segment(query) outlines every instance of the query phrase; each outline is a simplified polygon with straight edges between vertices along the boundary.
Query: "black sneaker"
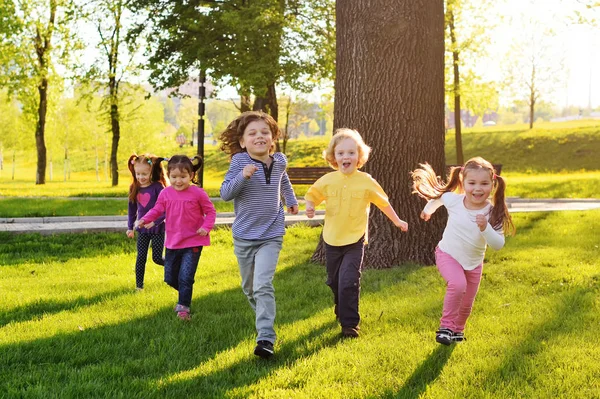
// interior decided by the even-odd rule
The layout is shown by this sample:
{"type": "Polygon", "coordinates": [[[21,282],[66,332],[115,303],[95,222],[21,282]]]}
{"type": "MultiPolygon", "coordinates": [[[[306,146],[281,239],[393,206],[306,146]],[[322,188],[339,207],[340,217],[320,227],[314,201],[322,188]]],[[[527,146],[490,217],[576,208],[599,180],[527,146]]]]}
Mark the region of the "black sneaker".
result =
{"type": "Polygon", "coordinates": [[[453,331],[447,328],[440,328],[440,329],[436,331],[436,342],[437,342],[444,345],[450,345],[453,341],[453,335],[454,335],[453,331]]]}
{"type": "Polygon", "coordinates": [[[455,342],[462,342],[467,340],[463,332],[454,332],[452,337],[452,341],[455,342]]]}
{"type": "Polygon", "coordinates": [[[267,358],[271,357],[274,353],[274,350],[273,345],[271,342],[264,340],[260,340],[262,341],[258,341],[256,346],[254,350],[254,354],[262,358],[267,358]]]}

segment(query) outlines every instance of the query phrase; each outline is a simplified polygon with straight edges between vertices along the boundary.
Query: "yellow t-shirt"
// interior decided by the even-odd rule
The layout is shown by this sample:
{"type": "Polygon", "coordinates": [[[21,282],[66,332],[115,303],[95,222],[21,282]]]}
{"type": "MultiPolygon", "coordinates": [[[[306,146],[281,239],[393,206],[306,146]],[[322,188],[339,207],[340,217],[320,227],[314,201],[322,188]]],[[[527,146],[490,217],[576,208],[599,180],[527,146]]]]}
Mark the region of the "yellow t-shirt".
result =
{"type": "Polygon", "coordinates": [[[371,202],[381,209],[390,205],[388,197],[379,184],[368,174],[357,170],[350,175],[346,175],[339,171],[328,173],[315,182],[309,189],[305,196],[306,200],[313,202],[316,206],[322,202],[326,201],[326,209],[324,221],[323,238],[326,243],[333,246],[342,246],[355,243],[364,235],[365,239],[365,244],[368,243],[368,219],[371,202]]]}

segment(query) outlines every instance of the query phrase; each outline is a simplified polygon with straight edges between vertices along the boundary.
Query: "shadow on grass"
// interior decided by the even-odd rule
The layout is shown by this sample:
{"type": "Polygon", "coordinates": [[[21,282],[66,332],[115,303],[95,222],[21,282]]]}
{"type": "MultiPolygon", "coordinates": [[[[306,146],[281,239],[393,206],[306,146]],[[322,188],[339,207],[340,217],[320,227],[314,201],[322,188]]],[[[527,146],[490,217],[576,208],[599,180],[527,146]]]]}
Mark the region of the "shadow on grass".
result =
{"type": "Polygon", "coordinates": [[[428,386],[438,378],[449,359],[456,345],[446,346],[440,345],[420,364],[406,381],[403,387],[397,392],[389,392],[380,396],[383,398],[418,398],[426,391],[428,386]]]}
{"type": "MultiPolygon", "coordinates": [[[[61,329],[68,328],[70,332],[60,332],[48,337],[1,345],[0,374],[8,396],[83,397],[164,397],[180,391],[196,397],[206,397],[237,389],[257,381],[270,373],[337,343],[339,330],[332,316],[331,321],[318,326],[305,335],[295,335],[292,340],[278,342],[276,346],[277,356],[272,362],[262,362],[252,354],[255,335],[254,316],[246,299],[239,287],[194,297],[192,304],[193,319],[188,324],[177,319],[170,305],[150,315],[135,318],[135,310],[129,306],[121,310],[132,318],[114,325],[104,324],[102,313],[118,307],[120,291],[109,294],[113,300],[100,310],[96,305],[93,315],[85,309],[107,296],[102,294],[81,303],[49,303],[33,309],[36,314],[27,316],[16,314],[5,316],[13,321],[25,321],[47,311],[72,310],[70,315],[61,316],[61,329]],[[219,361],[223,357],[232,359],[232,365],[212,372],[201,378],[195,376],[195,370],[213,361],[219,361]],[[240,356],[240,350],[247,346],[248,354],[240,356]],[[189,381],[180,375],[193,374],[189,381]]],[[[324,270],[316,272],[310,263],[298,263],[276,273],[278,313],[276,324],[278,330],[310,317],[332,306],[331,294],[324,283],[324,270]]],[[[385,284],[366,288],[372,292],[384,288],[385,284]]],[[[31,328],[44,329],[44,319],[31,328]]],[[[141,295],[152,295],[150,291],[141,295]]]]}
{"type": "MultiPolygon", "coordinates": [[[[512,391],[515,395],[524,394],[530,389],[536,389],[536,379],[549,372],[547,368],[535,362],[544,363],[543,353],[547,348],[547,343],[555,340],[559,337],[579,330],[590,324],[589,315],[594,309],[594,302],[597,296],[599,281],[596,281],[594,285],[569,291],[563,294],[557,295],[552,312],[553,317],[539,322],[522,341],[518,342],[507,351],[502,361],[496,369],[490,370],[481,383],[486,389],[487,394],[493,397],[496,390],[505,394],[512,391]],[[513,389],[507,388],[512,385],[513,389]],[[543,358],[538,358],[541,354],[543,358]]],[[[549,391],[541,391],[547,394],[551,392],[556,393],[556,387],[543,387],[549,391]]],[[[567,392],[559,393],[559,398],[563,393],[567,397],[574,393],[572,389],[567,392]]],[[[561,382],[557,382],[557,386],[561,386],[561,382]]],[[[583,379],[581,383],[585,385],[583,379]]]]}
{"type": "Polygon", "coordinates": [[[46,300],[48,301],[41,300],[22,306],[6,310],[0,311],[0,328],[12,322],[18,323],[38,319],[45,315],[50,315],[65,311],[69,311],[88,306],[92,306],[105,301],[111,300],[123,295],[127,295],[131,294],[131,289],[120,289],[106,292],[90,297],[79,297],[68,301],[46,300]]]}
{"type": "Polygon", "coordinates": [[[82,234],[65,234],[51,235],[29,234],[16,234],[0,232],[0,266],[28,263],[39,264],[56,261],[63,262],[76,258],[87,258],[117,254],[136,254],[136,240],[127,238],[124,233],[82,234]]]}

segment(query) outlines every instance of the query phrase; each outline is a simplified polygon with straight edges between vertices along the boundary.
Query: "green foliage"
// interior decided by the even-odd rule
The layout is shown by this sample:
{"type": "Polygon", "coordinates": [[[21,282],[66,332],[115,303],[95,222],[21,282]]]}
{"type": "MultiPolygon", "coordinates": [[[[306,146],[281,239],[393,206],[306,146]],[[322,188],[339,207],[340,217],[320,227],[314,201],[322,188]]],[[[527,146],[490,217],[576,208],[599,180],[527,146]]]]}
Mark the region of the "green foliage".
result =
{"type": "Polygon", "coordinates": [[[481,286],[466,331],[468,341],[446,348],[435,343],[434,336],[441,312],[445,284],[435,267],[408,265],[392,269],[364,271],[361,286],[361,337],[355,340],[340,339],[324,268],[309,262],[322,229],[296,226],[288,229],[274,282],[277,295],[276,357],[264,362],[252,355],[255,338],[253,314],[239,286],[239,275],[228,228],[212,232],[212,245],[204,249],[196,277],[192,306],[192,320],[186,324],[177,319],[172,310],[178,294],[163,283],[163,268],[147,263],[144,292],[134,292],[135,242],[120,234],[103,234],[51,236],[0,234],[0,325],[2,387],[6,397],[72,397],[333,398],[388,398],[447,397],[526,398],[564,397],[586,399],[596,396],[595,378],[600,372],[597,356],[597,327],[600,322],[599,249],[595,233],[600,227],[600,211],[516,214],[517,233],[500,252],[487,251],[481,286]]]}

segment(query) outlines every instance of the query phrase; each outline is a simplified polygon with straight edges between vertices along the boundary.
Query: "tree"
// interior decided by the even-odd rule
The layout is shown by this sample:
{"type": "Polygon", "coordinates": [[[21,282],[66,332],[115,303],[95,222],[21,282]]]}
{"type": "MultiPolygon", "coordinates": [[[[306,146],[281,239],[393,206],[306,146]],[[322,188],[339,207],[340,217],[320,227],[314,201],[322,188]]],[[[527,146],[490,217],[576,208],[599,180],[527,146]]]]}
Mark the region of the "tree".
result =
{"type": "MultiPolygon", "coordinates": [[[[445,168],[444,151],[444,4],[442,0],[431,2],[411,2],[399,0],[373,0],[358,2],[347,0],[338,0],[337,5],[337,68],[335,86],[336,94],[334,123],[336,127],[356,128],[372,148],[372,156],[363,169],[378,181],[390,196],[391,204],[403,219],[409,221],[410,231],[402,234],[380,211],[374,211],[370,219],[369,244],[365,253],[365,266],[376,268],[392,267],[403,262],[434,263],[434,247],[440,239],[445,220],[440,215],[427,223],[420,222],[418,216],[424,204],[417,196],[411,194],[411,184],[409,172],[423,162],[429,162],[440,174],[445,168]]],[[[318,249],[313,259],[322,260],[322,252],[318,249]]]]}
{"type": "Polygon", "coordinates": [[[94,91],[103,88],[106,95],[104,105],[107,110],[112,135],[110,161],[112,185],[117,187],[119,178],[118,171],[118,161],[119,143],[121,135],[121,109],[125,103],[132,100],[131,96],[140,95],[136,90],[140,87],[135,85],[123,85],[124,79],[134,78],[139,72],[139,65],[134,61],[139,49],[137,38],[128,34],[135,20],[128,10],[129,0],[92,0],[83,7],[81,11],[85,18],[93,23],[99,37],[97,47],[101,52],[102,58],[95,61],[87,73],[86,80],[93,83],[94,91]]]}
{"type": "MultiPolygon", "coordinates": [[[[459,73],[461,69],[473,64],[473,60],[482,56],[489,41],[489,32],[492,24],[484,14],[491,8],[492,1],[446,0],[445,26],[446,36],[446,49],[450,56],[447,62],[452,72],[446,74],[453,79],[448,84],[448,91],[454,105],[454,120],[457,164],[464,164],[464,159],[462,147],[461,110],[461,97],[482,93],[469,91],[470,87],[474,86],[479,79],[473,72],[472,67],[467,75],[459,73]]],[[[486,101],[482,97],[474,102],[480,104],[486,101]]]]}
{"type": "Polygon", "coordinates": [[[193,76],[197,76],[200,68],[204,69],[217,87],[229,84],[236,87],[240,96],[240,110],[261,109],[269,113],[277,119],[279,113],[277,100],[276,85],[283,84],[296,89],[309,90],[313,85],[314,81],[333,77],[333,0],[257,0],[252,2],[240,0],[200,1],[191,6],[187,1],[138,0],[134,2],[137,10],[151,9],[147,19],[153,23],[153,29],[149,34],[153,40],[149,51],[150,81],[156,87],[162,89],[178,87],[193,76]],[[254,104],[249,100],[254,95],[254,104]]]}
{"type": "Polygon", "coordinates": [[[13,4],[3,1],[0,5],[0,18],[5,19],[7,10],[10,11],[12,6],[13,15],[9,17],[17,20],[0,30],[0,53],[4,54],[0,59],[1,77],[0,82],[9,88],[10,93],[16,93],[26,112],[35,115],[35,138],[37,154],[36,184],[45,184],[46,164],[47,159],[45,134],[50,90],[51,85],[57,83],[56,64],[69,65],[76,43],[70,31],[73,3],[68,0],[23,0],[13,4]]]}

